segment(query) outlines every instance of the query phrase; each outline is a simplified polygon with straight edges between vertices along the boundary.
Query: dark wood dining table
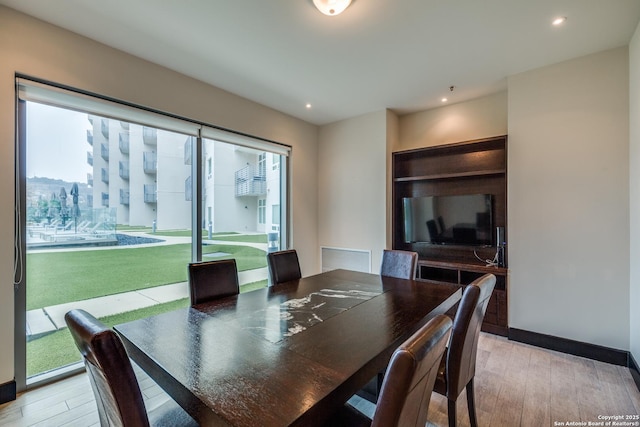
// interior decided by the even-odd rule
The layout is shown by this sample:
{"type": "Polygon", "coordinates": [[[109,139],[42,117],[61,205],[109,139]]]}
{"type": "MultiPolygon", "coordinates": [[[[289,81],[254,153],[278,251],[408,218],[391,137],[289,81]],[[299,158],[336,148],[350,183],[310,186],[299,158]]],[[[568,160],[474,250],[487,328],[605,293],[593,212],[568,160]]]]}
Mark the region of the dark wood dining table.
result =
{"type": "Polygon", "coordinates": [[[461,299],[461,288],[455,285],[395,278],[345,270],[336,270],[226,298],[209,303],[177,310],[115,326],[131,358],[202,426],[312,426],[320,424],[386,366],[394,350],[429,319],[452,308],[461,299]]]}

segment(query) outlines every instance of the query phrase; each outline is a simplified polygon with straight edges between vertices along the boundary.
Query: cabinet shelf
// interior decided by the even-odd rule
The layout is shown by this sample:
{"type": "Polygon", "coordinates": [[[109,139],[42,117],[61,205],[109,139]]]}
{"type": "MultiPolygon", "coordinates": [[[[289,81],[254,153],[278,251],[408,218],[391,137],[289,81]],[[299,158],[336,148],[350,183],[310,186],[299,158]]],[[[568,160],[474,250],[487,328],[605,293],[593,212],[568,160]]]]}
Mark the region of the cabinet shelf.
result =
{"type": "Polygon", "coordinates": [[[423,266],[446,269],[457,270],[462,270],[466,271],[486,274],[489,273],[499,276],[506,275],[508,271],[507,268],[482,264],[463,263],[455,261],[435,260],[419,260],[419,266],[423,266]]]}
{"type": "Polygon", "coordinates": [[[458,178],[477,177],[484,176],[505,174],[507,172],[503,169],[497,169],[491,170],[474,171],[454,173],[445,173],[428,175],[401,177],[394,178],[394,182],[410,182],[431,180],[450,179],[458,178]]]}

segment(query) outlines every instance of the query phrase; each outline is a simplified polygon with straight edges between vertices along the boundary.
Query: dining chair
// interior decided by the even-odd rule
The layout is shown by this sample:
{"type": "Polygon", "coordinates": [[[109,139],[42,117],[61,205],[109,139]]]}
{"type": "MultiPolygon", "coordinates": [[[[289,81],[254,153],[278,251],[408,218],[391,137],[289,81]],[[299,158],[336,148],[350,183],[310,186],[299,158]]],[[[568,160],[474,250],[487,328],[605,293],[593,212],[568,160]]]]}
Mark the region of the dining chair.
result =
{"type": "Polygon", "coordinates": [[[198,425],[185,411],[172,400],[147,413],[138,382],[125,349],[119,336],[111,329],[84,310],[71,310],[65,314],[65,321],[78,349],[83,357],[96,402],[101,426],[145,427],[150,426],[194,426],[198,425]]]}
{"type": "Polygon", "coordinates": [[[301,278],[301,272],[296,249],[291,249],[268,253],[267,255],[271,282],[272,286],[289,281],[296,280],[301,278]]]}
{"type": "Polygon", "coordinates": [[[492,274],[485,274],[465,287],[454,318],[450,341],[446,352],[441,361],[436,380],[434,391],[446,397],[448,402],[448,415],[449,427],[456,427],[456,402],[463,389],[466,389],[468,411],[471,427],[477,427],[474,393],[474,381],[476,362],[477,346],[481,327],[488,303],[496,282],[496,277],[492,274]]]}
{"type": "Polygon", "coordinates": [[[446,315],[438,315],[428,322],[395,350],[388,365],[375,411],[372,420],[347,404],[340,408],[328,421],[325,426],[340,427],[344,426],[359,427],[369,426],[374,427],[409,427],[414,426],[424,427],[427,421],[428,408],[436,377],[439,364],[445,350],[450,335],[452,322],[446,315]]]}
{"type": "Polygon", "coordinates": [[[235,259],[229,259],[192,263],[188,264],[188,269],[190,296],[190,300],[192,306],[220,298],[239,294],[239,283],[236,263],[235,259]]]}
{"type": "Polygon", "coordinates": [[[415,252],[399,250],[392,250],[384,249],[382,257],[381,270],[380,275],[385,276],[406,279],[413,279],[416,277],[418,257],[418,254],[415,252]]]}
{"type": "MultiPolygon", "coordinates": [[[[398,250],[390,250],[383,250],[380,275],[384,276],[405,279],[413,279],[416,277],[418,256],[417,252],[398,250]]],[[[358,393],[359,396],[373,403],[377,401],[384,375],[384,371],[382,371],[361,389],[358,393]]]]}

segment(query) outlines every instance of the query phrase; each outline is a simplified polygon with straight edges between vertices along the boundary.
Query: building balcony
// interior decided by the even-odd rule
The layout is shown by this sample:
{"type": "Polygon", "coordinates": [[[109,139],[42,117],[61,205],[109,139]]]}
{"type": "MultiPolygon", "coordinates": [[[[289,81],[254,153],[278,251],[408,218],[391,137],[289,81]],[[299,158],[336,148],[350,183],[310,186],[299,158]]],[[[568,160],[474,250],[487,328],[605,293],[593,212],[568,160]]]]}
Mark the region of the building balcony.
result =
{"type": "Polygon", "coordinates": [[[266,195],[266,174],[263,168],[258,168],[253,165],[249,165],[235,172],[235,197],[250,196],[262,196],[266,195]]]}
{"type": "Polygon", "coordinates": [[[102,168],[101,171],[101,181],[108,184],[109,182],[109,173],[107,169],[106,168],[102,168]]]}
{"type": "Polygon", "coordinates": [[[92,166],[93,166],[93,153],[89,151],[87,153],[87,163],[92,166]]]}
{"type": "Polygon", "coordinates": [[[130,175],[129,162],[120,161],[119,164],[119,175],[122,179],[127,180],[129,180],[130,175]]]}
{"type": "Polygon", "coordinates": [[[126,190],[122,189],[120,189],[120,192],[119,196],[120,200],[120,204],[125,205],[129,205],[130,196],[130,192],[126,190]]]}
{"type": "Polygon", "coordinates": [[[143,152],[143,169],[144,173],[151,174],[157,174],[157,156],[155,152],[143,152]]]}
{"type": "Polygon", "coordinates": [[[157,146],[157,129],[148,127],[144,126],[146,127],[143,127],[143,143],[147,145],[156,146],[157,146]]]}
{"type": "Polygon", "coordinates": [[[119,135],[119,148],[121,153],[124,154],[129,154],[130,150],[130,136],[128,132],[120,132],[119,135]]]}
{"type": "Polygon", "coordinates": [[[109,148],[107,143],[102,143],[101,146],[101,157],[106,161],[110,160],[109,159],[109,148]]]}
{"type": "Polygon", "coordinates": [[[157,203],[157,185],[155,184],[145,184],[144,187],[144,202],[147,203],[157,203]]]}
{"type": "Polygon", "coordinates": [[[87,136],[86,136],[88,144],[92,146],[93,146],[93,136],[92,131],[87,129],[86,132],[87,136]]]}
{"type": "Polygon", "coordinates": [[[101,121],[101,132],[105,138],[109,139],[109,123],[108,119],[102,118],[101,121]]]}

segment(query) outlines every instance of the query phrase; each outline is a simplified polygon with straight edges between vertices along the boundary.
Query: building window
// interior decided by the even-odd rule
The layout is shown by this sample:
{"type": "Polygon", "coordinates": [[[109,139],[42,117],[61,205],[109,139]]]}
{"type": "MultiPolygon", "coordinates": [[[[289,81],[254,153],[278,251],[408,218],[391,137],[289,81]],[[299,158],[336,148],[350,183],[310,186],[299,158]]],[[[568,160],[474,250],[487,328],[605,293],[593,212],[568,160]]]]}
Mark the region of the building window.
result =
{"type": "MultiPolygon", "coordinates": [[[[162,249],[174,253],[164,265],[171,274],[162,274],[153,283],[158,286],[174,283],[184,275],[184,265],[212,257],[218,248],[203,240],[212,238],[214,217],[216,230],[238,240],[231,257],[252,259],[243,269],[263,269],[266,265],[266,250],[249,245],[236,230],[242,230],[252,235],[271,232],[273,203],[286,206],[286,173],[266,174],[267,156],[284,156],[281,168],[286,170],[288,150],[285,146],[197,123],[133,108],[86,97],[76,98],[75,93],[18,78],[19,117],[26,130],[18,135],[17,157],[26,168],[20,179],[17,209],[24,213],[21,236],[25,236],[26,250],[21,255],[20,265],[30,264],[30,272],[21,272],[20,297],[16,299],[16,311],[23,312],[52,304],[38,297],[68,298],[54,302],[69,304],[98,296],[114,282],[111,277],[95,274],[96,266],[107,265],[119,256],[127,255],[115,246],[121,238],[115,229],[156,234],[158,240],[164,240],[164,235],[179,235],[189,240],[191,250],[184,250],[184,239],[174,245],[162,245],[162,249]],[[65,280],[64,286],[74,290],[61,296],[39,291],[67,273],[66,266],[72,263],[78,267],[71,281],[65,280]],[[55,268],[38,269],[37,257],[52,256],[65,261],[55,263],[55,268]],[[246,192],[234,193],[234,180],[246,188],[246,192]],[[76,253],[70,247],[82,252],[82,263],[73,263],[76,253]],[[195,218],[202,226],[203,230],[192,230],[195,218]],[[36,250],[42,243],[49,248],[46,254],[36,250]],[[53,130],[49,123],[65,123],[53,130]]],[[[20,338],[29,350],[17,355],[16,369],[25,378],[30,378],[76,362],[78,350],[70,348],[62,359],[49,360],[44,353],[32,349],[45,344],[47,335],[28,330],[20,338]]],[[[135,269],[148,270],[144,262],[130,263],[127,259],[117,261],[133,271],[127,274],[126,291],[134,291],[150,285],[135,269]]],[[[155,241],[135,249],[156,252],[155,241]]],[[[281,240],[287,229],[284,223],[278,235],[281,240]]],[[[137,244],[137,239],[128,239],[127,244],[137,244]]]]}
{"type": "Polygon", "coordinates": [[[258,202],[258,223],[261,224],[265,224],[266,220],[266,199],[259,199],[258,202]]]}

